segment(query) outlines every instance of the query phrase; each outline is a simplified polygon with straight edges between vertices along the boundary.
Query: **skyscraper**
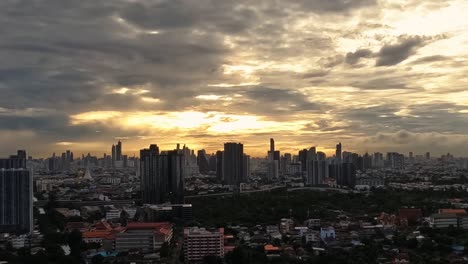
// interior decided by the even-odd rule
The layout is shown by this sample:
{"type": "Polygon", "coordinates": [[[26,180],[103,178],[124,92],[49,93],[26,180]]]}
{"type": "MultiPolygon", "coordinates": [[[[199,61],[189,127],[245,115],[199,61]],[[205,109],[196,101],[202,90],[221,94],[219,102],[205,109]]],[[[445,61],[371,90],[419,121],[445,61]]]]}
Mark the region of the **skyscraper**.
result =
{"type": "Polygon", "coordinates": [[[224,144],[223,168],[223,172],[224,182],[229,185],[239,186],[240,183],[244,182],[246,177],[243,175],[245,171],[244,168],[244,163],[243,144],[239,143],[233,143],[229,142],[224,144]]]}
{"type": "Polygon", "coordinates": [[[160,202],[183,203],[184,199],[183,192],[184,194],[184,178],[185,158],[184,154],[180,153],[179,154],[177,150],[164,152],[159,155],[159,164],[160,172],[159,174],[161,183],[158,195],[160,200],[160,202]]]}
{"type": "Polygon", "coordinates": [[[143,203],[154,204],[158,204],[166,202],[177,203],[183,203],[184,181],[185,155],[177,150],[171,151],[165,151],[160,153],[157,145],[153,144],[147,149],[140,150],[140,171],[142,198],[143,203]]]}
{"type": "Polygon", "coordinates": [[[222,152],[224,151],[217,151],[216,154],[216,177],[219,182],[223,182],[224,180],[223,160],[224,153],[222,152]]]}
{"type": "Polygon", "coordinates": [[[269,181],[271,181],[279,178],[279,152],[275,151],[275,145],[274,140],[272,137],[270,140],[270,149],[268,152],[268,169],[267,176],[269,181]],[[278,157],[275,156],[278,155],[278,157]]]}
{"type": "Polygon", "coordinates": [[[25,151],[18,151],[18,155],[13,155],[8,159],[0,159],[0,233],[30,233],[33,229],[33,184],[32,173],[26,167],[26,155],[25,151]]]}
{"type": "Polygon", "coordinates": [[[116,166],[115,165],[116,157],[116,147],[113,143],[111,150],[112,163],[112,167],[116,166]]]}
{"type": "Polygon", "coordinates": [[[119,140],[117,145],[116,146],[115,151],[116,155],[116,159],[117,161],[121,161],[123,160],[122,153],[122,142],[119,140]]]}
{"type": "Polygon", "coordinates": [[[161,178],[159,174],[159,149],[157,145],[153,143],[148,149],[144,149],[140,150],[140,171],[142,199],[142,203],[152,204],[156,204],[161,202],[161,198],[160,191],[162,183],[161,182],[161,178]]]}
{"type": "Polygon", "coordinates": [[[336,145],[336,152],[335,156],[338,161],[338,163],[341,163],[342,159],[342,146],[341,141],[340,143],[336,145]]]}
{"type": "Polygon", "coordinates": [[[203,149],[197,151],[197,164],[199,168],[199,172],[202,174],[208,174],[209,170],[210,172],[208,157],[207,159],[206,151],[203,149]]]}

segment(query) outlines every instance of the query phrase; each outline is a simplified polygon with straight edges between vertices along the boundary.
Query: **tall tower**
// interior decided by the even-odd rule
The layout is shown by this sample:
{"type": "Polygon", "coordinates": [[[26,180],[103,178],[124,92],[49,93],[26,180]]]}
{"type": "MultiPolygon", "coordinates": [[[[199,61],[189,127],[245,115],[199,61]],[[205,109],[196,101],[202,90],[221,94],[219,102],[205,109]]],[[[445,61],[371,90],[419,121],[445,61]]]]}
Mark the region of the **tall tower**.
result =
{"type": "Polygon", "coordinates": [[[184,177],[185,159],[185,155],[175,150],[162,153],[159,157],[159,175],[161,184],[159,190],[158,196],[160,200],[159,203],[164,202],[179,203],[183,203],[184,199],[184,177]]]}
{"type": "Polygon", "coordinates": [[[116,157],[116,147],[113,143],[112,147],[111,152],[112,157],[111,155],[112,159],[112,167],[116,166],[115,165],[116,157]]]}
{"type": "Polygon", "coordinates": [[[224,165],[223,160],[224,152],[222,151],[217,151],[216,154],[216,176],[218,181],[220,182],[224,181],[224,165]]]}
{"type": "Polygon", "coordinates": [[[340,164],[342,160],[342,146],[341,142],[337,144],[336,147],[336,158],[340,164]]]}
{"type": "Polygon", "coordinates": [[[275,146],[274,139],[272,138],[270,138],[270,147],[269,158],[272,162],[274,159],[275,146]]]}
{"type": "Polygon", "coordinates": [[[117,145],[116,148],[116,160],[119,161],[123,160],[122,157],[122,144],[120,140],[119,140],[117,145]]]}
{"type": "Polygon", "coordinates": [[[244,182],[244,176],[243,178],[244,170],[244,163],[243,144],[239,143],[233,143],[229,142],[224,144],[223,167],[223,172],[224,182],[229,185],[239,186],[240,183],[244,182]]]}
{"type": "Polygon", "coordinates": [[[144,149],[140,150],[140,180],[142,196],[142,202],[150,204],[156,204],[161,202],[160,189],[162,184],[159,173],[159,148],[156,144],[152,144],[148,149],[144,149]]]}
{"type": "Polygon", "coordinates": [[[33,175],[31,171],[26,168],[26,151],[18,151],[18,155],[13,155],[6,159],[0,159],[0,233],[31,233],[33,230],[33,175]]]}

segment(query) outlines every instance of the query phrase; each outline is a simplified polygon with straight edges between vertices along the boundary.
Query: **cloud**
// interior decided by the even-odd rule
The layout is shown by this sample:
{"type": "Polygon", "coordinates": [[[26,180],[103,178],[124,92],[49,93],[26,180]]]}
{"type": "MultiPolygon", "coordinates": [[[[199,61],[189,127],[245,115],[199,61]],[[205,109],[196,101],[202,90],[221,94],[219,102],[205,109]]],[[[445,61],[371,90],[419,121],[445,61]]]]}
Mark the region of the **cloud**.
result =
{"type": "Polygon", "coordinates": [[[345,60],[347,64],[353,65],[357,63],[358,63],[361,58],[370,58],[373,56],[373,52],[371,50],[365,49],[361,49],[354,52],[350,52],[346,54],[345,60]]]}
{"type": "MultiPolygon", "coordinates": [[[[440,10],[447,6],[447,1],[413,1],[400,2],[365,0],[295,0],[289,1],[251,0],[229,1],[148,0],[78,1],[7,1],[0,1],[0,59],[0,137],[15,135],[18,142],[30,144],[33,154],[44,155],[56,148],[66,148],[61,142],[72,142],[71,148],[85,151],[109,152],[109,146],[116,137],[126,137],[126,148],[137,153],[139,148],[152,142],[169,145],[178,141],[184,141],[197,147],[215,150],[221,147],[224,140],[244,141],[250,151],[263,153],[265,137],[274,136],[289,151],[315,143],[331,149],[338,140],[348,141],[349,149],[361,150],[355,139],[371,137],[380,131],[392,133],[403,129],[412,133],[445,133],[462,134],[466,120],[466,55],[460,45],[468,40],[468,35],[444,17],[440,18],[446,26],[437,29],[442,35],[435,35],[423,25],[414,25],[406,21],[415,14],[441,16],[440,10]],[[209,122],[186,128],[176,113],[201,113],[204,120],[214,121],[216,130],[228,131],[228,126],[237,126],[237,134],[221,133],[214,135],[209,122]],[[224,113],[217,119],[207,113],[224,113]],[[133,127],[121,120],[139,125],[133,127]],[[432,63],[438,67],[427,67],[432,63]]],[[[3,139],[0,143],[10,151],[15,145],[3,139]]],[[[449,7],[464,10],[465,6],[458,2],[452,2],[449,7]]],[[[196,121],[198,116],[188,116],[196,121]]]]}
{"type": "Polygon", "coordinates": [[[428,43],[431,38],[422,36],[400,36],[396,43],[390,44],[385,44],[376,55],[377,57],[376,66],[388,66],[397,65],[416,53],[418,48],[422,47],[428,43]]]}

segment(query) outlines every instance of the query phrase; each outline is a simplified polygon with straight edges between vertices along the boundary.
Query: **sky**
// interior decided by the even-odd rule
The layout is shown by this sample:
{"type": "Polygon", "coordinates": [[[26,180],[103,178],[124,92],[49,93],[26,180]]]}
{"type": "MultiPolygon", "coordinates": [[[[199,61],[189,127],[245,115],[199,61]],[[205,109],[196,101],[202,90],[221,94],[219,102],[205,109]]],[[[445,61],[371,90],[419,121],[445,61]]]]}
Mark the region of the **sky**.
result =
{"type": "Polygon", "coordinates": [[[296,153],[300,149],[315,146],[330,154],[340,140],[344,150],[359,152],[390,151],[442,154],[449,152],[457,156],[468,156],[468,23],[465,18],[468,11],[468,1],[464,0],[237,0],[118,0],[106,1],[86,0],[74,1],[52,0],[1,0],[0,9],[0,155],[10,154],[17,149],[27,149],[30,155],[43,157],[69,149],[77,153],[109,154],[112,144],[122,139],[126,155],[137,154],[139,149],[156,142],[162,149],[173,149],[176,143],[186,144],[193,149],[206,149],[209,153],[223,148],[223,142],[244,142],[245,152],[253,156],[266,156],[270,137],[275,138],[277,148],[284,152],[296,153]]]}

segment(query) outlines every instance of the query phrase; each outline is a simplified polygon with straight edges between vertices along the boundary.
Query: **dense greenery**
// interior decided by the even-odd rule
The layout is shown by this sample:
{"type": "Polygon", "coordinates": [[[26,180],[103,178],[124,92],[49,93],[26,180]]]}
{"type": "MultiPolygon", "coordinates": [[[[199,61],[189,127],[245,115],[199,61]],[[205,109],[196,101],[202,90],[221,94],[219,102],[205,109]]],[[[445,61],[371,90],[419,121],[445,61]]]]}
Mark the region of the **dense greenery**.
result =
{"type": "Polygon", "coordinates": [[[230,224],[237,225],[277,224],[279,219],[291,216],[301,221],[310,218],[320,218],[326,220],[335,220],[340,211],[356,215],[376,215],[382,212],[391,213],[397,213],[401,207],[412,207],[421,208],[424,214],[429,215],[436,212],[438,208],[450,205],[439,202],[445,198],[463,197],[464,193],[451,193],[420,191],[376,190],[368,194],[360,193],[351,193],[347,194],[332,192],[302,191],[289,192],[281,190],[269,192],[238,196],[210,197],[203,197],[191,198],[187,202],[193,203],[195,223],[204,226],[225,226],[230,224]]]}

